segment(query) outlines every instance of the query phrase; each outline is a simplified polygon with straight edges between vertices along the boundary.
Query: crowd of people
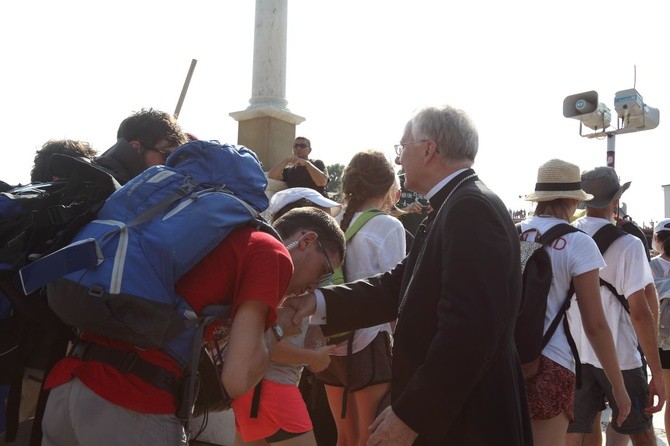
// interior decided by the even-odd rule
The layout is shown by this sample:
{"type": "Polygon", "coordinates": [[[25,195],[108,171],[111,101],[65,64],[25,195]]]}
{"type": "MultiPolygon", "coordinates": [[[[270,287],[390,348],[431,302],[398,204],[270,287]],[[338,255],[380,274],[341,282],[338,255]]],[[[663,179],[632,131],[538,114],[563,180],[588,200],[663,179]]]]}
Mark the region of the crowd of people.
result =
{"type": "MultiPolygon", "coordinates": [[[[292,153],[265,173],[268,178],[285,182],[287,187],[273,195],[266,215],[281,239],[247,226],[235,230],[174,285],[196,312],[210,304],[232,304],[234,318],[220,383],[233,400],[236,445],[562,445],[601,444],[600,413],[609,405],[613,415],[606,433],[608,444],[655,445],[652,417],[670,396],[670,332],[663,338],[663,308],[670,305],[670,218],[654,227],[652,261],[644,238],[616,227],[620,199],[631,183],[622,183],[611,167],[586,168],[555,158],[539,166],[535,187],[524,199],[536,203],[534,211],[513,214],[473,169],[479,142],[475,124],[464,111],[445,104],[417,109],[406,123],[396,150],[395,164],[401,167],[403,188],[421,195],[427,202],[415,201],[399,209],[400,185],[394,166],[382,151],[366,150],[355,154],[343,170],[339,203],[326,193],[329,174],[322,160],[311,159],[311,140],[301,136],[294,139],[292,153]],[[553,276],[546,300],[544,332],[564,310],[564,320],[543,346],[536,370],[531,375],[521,366],[515,342],[516,317],[524,307],[520,238],[533,243],[562,223],[574,227],[546,246],[553,276]],[[408,214],[422,215],[419,227],[409,229],[397,217],[408,214]],[[604,249],[600,239],[607,229],[615,234],[604,249]],[[321,388],[321,410],[309,403],[321,388]],[[311,396],[301,384],[309,377],[311,396]],[[585,215],[577,218],[579,205],[586,207],[585,215]]],[[[175,394],[147,379],[146,370],[178,381],[185,372],[161,349],[149,349],[82,332],[74,344],[85,345],[87,354],[67,354],[44,378],[43,388],[50,391],[42,423],[44,445],[197,444],[176,414],[175,394]],[[104,358],[106,351],[136,354],[138,369],[122,368],[104,358]]],[[[33,183],[59,180],[49,161],[55,152],[83,158],[110,173],[121,186],[152,165],[162,165],[175,149],[195,137],[184,132],[171,114],[145,108],[121,122],[115,145],[100,155],[82,141],[49,141],[37,153],[31,175],[33,183]]],[[[666,411],[666,431],[670,431],[670,413],[666,411]]]]}

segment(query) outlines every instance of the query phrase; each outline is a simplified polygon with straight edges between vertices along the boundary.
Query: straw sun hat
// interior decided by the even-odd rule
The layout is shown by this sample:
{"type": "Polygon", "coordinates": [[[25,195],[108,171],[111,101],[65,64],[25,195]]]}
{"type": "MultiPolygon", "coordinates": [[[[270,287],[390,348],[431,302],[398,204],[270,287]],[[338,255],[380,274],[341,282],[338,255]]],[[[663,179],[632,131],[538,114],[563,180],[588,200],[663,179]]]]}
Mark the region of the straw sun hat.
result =
{"type": "Polygon", "coordinates": [[[593,195],[584,192],[581,188],[581,176],[579,167],[575,164],[569,163],[559,159],[552,159],[540,166],[538,170],[537,180],[534,192],[527,195],[524,200],[538,202],[549,201],[561,198],[574,199],[581,201],[587,201],[592,199],[593,195]]]}

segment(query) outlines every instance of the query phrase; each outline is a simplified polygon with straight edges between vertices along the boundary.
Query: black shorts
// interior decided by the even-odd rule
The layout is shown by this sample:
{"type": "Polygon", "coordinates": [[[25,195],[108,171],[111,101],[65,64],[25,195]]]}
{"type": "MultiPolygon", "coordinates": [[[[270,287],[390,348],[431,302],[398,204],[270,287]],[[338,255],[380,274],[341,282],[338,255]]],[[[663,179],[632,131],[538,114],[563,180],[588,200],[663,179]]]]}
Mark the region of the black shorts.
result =
{"type": "Polygon", "coordinates": [[[649,390],[646,372],[643,367],[622,371],[624,383],[631,400],[631,412],[622,425],[618,426],[615,421],[618,415],[618,408],[612,394],[612,387],[603,370],[588,364],[582,364],[582,388],[575,390],[574,421],[568,425],[568,433],[591,433],[596,413],[603,409],[603,397],[606,397],[612,409],[612,428],[617,432],[623,434],[636,434],[648,431],[653,429],[652,416],[644,412],[648,400],[649,390]]]}
{"type": "Polygon", "coordinates": [[[391,382],[391,351],[389,334],[382,330],[370,344],[360,351],[352,354],[350,358],[346,356],[331,356],[331,361],[329,367],[321,372],[315,374],[316,378],[324,384],[337,387],[348,387],[353,392],[377,384],[391,382]],[[347,372],[348,362],[351,368],[349,376],[347,372]],[[347,383],[347,376],[351,377],[347,383]]]}

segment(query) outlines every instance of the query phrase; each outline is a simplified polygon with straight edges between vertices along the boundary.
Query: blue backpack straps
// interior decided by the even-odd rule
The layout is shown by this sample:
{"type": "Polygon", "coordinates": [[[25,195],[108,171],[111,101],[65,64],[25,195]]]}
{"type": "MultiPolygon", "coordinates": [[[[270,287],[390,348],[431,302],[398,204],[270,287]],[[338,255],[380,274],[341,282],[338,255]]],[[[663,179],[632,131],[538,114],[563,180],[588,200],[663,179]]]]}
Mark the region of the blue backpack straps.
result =
{"type": "MultiPolygon", "coordinates": [[[[165,166],[154,166],[141,173],[108,198],[95,220],[84,227],[64,251],[73,250],[78,245],[95,244],[96,256],[90,258],[86,269],[76,264],[66,275],[47,285],[48,305],[66,322],[79,330],[118,340],[143,348],[159,348],[174,358],[186,373],[179,395],[178,417],[185,419],[190,418],[196,395],[197,370],[201,361],[204,329],[213,321],[227,320],[229,308],[197,315],[189,303],[174,291],[175,282],[235,229],[250,224],[260,229],[266,227],[255,218],[269,205],[265,190],[267,179],[255,154],[247,148],[202,141],[193,141],[178,148],[167,160],[165,166]]],[[[174,387],[159,368],[137,358],[119,360],[116,352],[107,352],[83,344],[78,350],[84,360],[93,356],[98,360],[135,374],[144,380],[167,390],[174,387]]],[[[221,389],[221,399],[226,400],[225,389],[221,389]]]]}
{"type": "Polygon", "coordinates": [[[165,166],[153,166],[130,181],[109,198],[94,221],[85,227],[75,238],[75,243],[93,238],[99,246],[103,260],[92,267],[71,273],[48,285],[49,304],[63,320],[82,330],[117,339],[144,348],[161,348],[185,367],[192,362],[194,334],[202,323],[186,300],[175,294],[174,283],[234,229],[252,221],[269,203],[264,191],[267,180],[254,153],[245,148],[202,141],[193,141],[180,147],[169,157],[165,166]]]}
{"type": "MultiPolygon", "coordinates": [[[[100,264],[103,260],[101,249],[95,238],[89,238],[74,242],[47,256],[22,268],[19,272],[20,281],[25,294],[32,292],[59,278],[74,272],[89,268],[93,268],[100,264]]],[[[114,229],[103,236],[103,240],[109,239],[125,229],[140,225],[149,221],[160,214],[176,202],[182,199],[196,188],[197,184],[187,181],[171,195],[164,197],[158,202],[138,215],[126,225],[119,224],[114,229]]]]}

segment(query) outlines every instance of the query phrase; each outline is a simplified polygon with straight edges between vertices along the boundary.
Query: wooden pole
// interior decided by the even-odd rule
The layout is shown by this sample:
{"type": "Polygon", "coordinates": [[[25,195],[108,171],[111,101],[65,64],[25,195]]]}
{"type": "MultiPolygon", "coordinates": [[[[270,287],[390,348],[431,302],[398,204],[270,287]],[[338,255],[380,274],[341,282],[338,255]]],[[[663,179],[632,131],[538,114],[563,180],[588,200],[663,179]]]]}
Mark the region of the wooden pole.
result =
{"type": "Polygon", "coordinates": [[[175,119],[179,118],[178,117],[184,101],[186,93],[188,89],[197,61],[196,59],[192,59],[191,64],[186,77],[176,108],[174,114],[175,119]]]}

